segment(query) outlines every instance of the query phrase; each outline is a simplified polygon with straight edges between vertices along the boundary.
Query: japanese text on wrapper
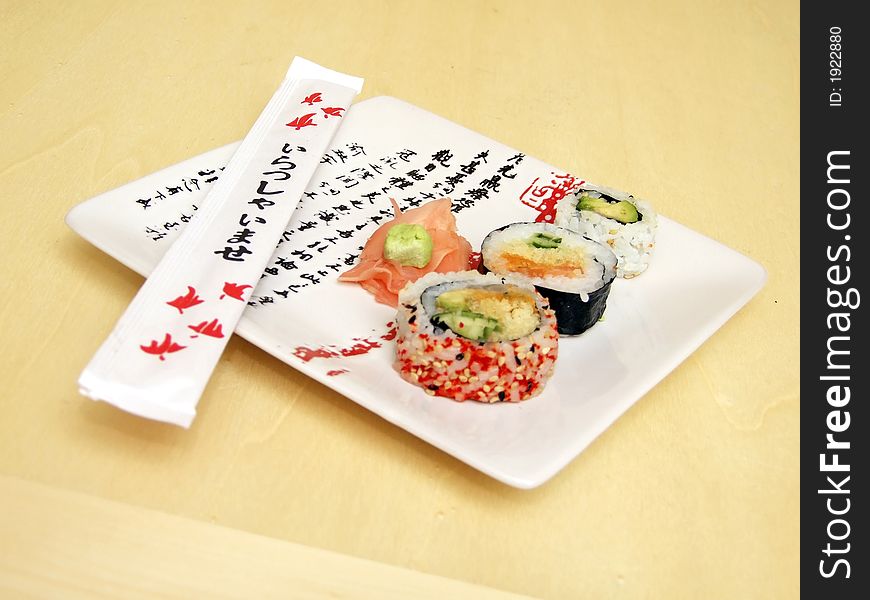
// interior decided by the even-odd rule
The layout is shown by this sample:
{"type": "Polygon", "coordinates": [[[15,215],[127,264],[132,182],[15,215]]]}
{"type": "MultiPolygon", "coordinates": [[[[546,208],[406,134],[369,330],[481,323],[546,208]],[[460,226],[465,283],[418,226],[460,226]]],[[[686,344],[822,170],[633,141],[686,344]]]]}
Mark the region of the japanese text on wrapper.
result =
{"type": "Polygon", "coordinates": [[[272,160],[269,165],[261,174],[263,178],[259,182],[254,197],[246,203],[251,207],[252,214],[242,213],[238,221],[239,228],[225,241],[228,245],[221,249],[215,250],[214,254],[220,255],[224,260],[236,262],[243,262],[246,255],[253,254],[249,247],[252,242],[257,230],[257,226],[266,223],[265,215],[270,207],[274,206],[279,199],[276,197],[285,193],[281,183],[292,178],[292,170],[296,168],[296,164],[291,160],[292,153],[307,152],[306,147],[285,143],[282,147],[279,155],[272,160]]]}

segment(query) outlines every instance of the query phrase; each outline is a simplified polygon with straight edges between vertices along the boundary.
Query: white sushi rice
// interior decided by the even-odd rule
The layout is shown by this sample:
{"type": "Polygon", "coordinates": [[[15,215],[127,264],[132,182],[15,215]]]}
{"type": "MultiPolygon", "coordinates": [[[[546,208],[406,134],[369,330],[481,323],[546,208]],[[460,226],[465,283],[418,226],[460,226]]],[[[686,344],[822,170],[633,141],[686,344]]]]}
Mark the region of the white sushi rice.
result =
{"type": "Polygon", "coordinates": [[[589,295],[614,280],[617,259],[613,251],[607,246],[568,229],[545,223],[515,223],[490,233],[481,244],[483,263],[488,269],[501,274],[509,273],[512,278],[528,284],[569,293],[579,294],[584,302],[588,301],[589,295]],[[544,277],[532,277],[511,269],[509,265],[502,257],[503,253],[509,251],[517,244],[524,246],[523,251],[530,255],[540,254],[544,258],[549,259],[554,256],[568,258],[579,267],[572,276],[558,276],[549,274],[544,277]],[[537,249],[527,247],[527,240],[537,233],[544,233],[561,240],[558,250],[537,249]]]}
{"type": "Polygon", "coordinates": [[[567,194],[557,202],[555,224],[577,232],[596,241],[608,244],[617,256],[617,276],[625,278],[634,277],[644,272],[649,265],[655,242],[655,236],[658,225],[657,215],[648,202],[635,198],[629,194],[605,187],[588,184],[584,184],[574,194],[567,194]],[[635,206],[641,218],[638,222],[625,224],[591,211],[577,209],[579,197],[585,192],[592,196],[599,196],[603,194],[618,200],[626,200],[635,206]]]}

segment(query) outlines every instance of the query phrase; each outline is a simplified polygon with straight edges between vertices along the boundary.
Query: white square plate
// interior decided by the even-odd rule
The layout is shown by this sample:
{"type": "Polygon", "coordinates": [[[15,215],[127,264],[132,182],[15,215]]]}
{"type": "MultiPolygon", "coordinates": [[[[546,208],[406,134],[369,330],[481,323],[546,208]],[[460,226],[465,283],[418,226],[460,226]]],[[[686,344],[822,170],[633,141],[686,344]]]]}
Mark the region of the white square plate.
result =
{"type": "MultiPolygon", "coordinates": [[[[293,367],[477,469],[509,485],[522,488],[537,487],[558,472],[625,411],[705,341],[762,287],[766,277],[762,266],[721,244],[662,217],[651,268],[638,278],[614,282],[604,320],[577,338],[562,338],[555,374],[540,396],[519,404],[458,403],[429,395],[400,379],[392,367],[394,347],[389,333],[395,313],[355,285],[335,280],[389,211],[389,197],[395,197],[404,208],[447,194],[454,199],[459,230],[476,248],[489,231],[510,222],[532,220],[544,214],[560,191],[582,180],[418,108],[389,97],[377,97],[352,106],[326,155],[235,332],[293,367]]],[[[204,198],[214,179],[237,147],[230,144],[153,174],[80,204],[66,216],[69,226],[92,243],[142,275],[148,274],[204,198]]]]}

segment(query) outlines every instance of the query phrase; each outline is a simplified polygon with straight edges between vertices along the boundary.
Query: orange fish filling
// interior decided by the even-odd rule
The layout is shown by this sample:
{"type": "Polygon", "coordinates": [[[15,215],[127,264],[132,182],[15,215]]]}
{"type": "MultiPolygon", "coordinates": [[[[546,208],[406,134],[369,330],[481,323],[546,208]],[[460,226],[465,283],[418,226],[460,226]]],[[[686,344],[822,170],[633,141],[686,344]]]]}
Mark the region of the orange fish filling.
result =
{"type": "Polygon", "coordinates": [[[500,255],[508,271],[518,272],[530,277],[565,276],[581,275],[585,273],[582,263],[569,261],[565,262],[554,262],[550,264],[544,264],[519,254],[505,252],[500,255]]]}

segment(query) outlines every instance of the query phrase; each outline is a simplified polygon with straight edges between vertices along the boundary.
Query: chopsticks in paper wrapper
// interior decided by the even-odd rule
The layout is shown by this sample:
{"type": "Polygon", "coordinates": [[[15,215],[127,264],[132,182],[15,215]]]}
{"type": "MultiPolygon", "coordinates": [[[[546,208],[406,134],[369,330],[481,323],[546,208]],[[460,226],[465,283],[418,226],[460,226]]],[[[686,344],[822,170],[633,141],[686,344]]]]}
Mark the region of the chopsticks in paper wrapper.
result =
{"type": "Polygon", "coordinates": [[[361,91],[363,79],[331,71],[298,57],[292,63],[283,82],[257,120],[200,209],[146,281],[110,335],[79,377],[80,393],[141,416],[188,427],[196,414],[195,407],[213,370],[281,236],[353,98],[361,91]]]}

